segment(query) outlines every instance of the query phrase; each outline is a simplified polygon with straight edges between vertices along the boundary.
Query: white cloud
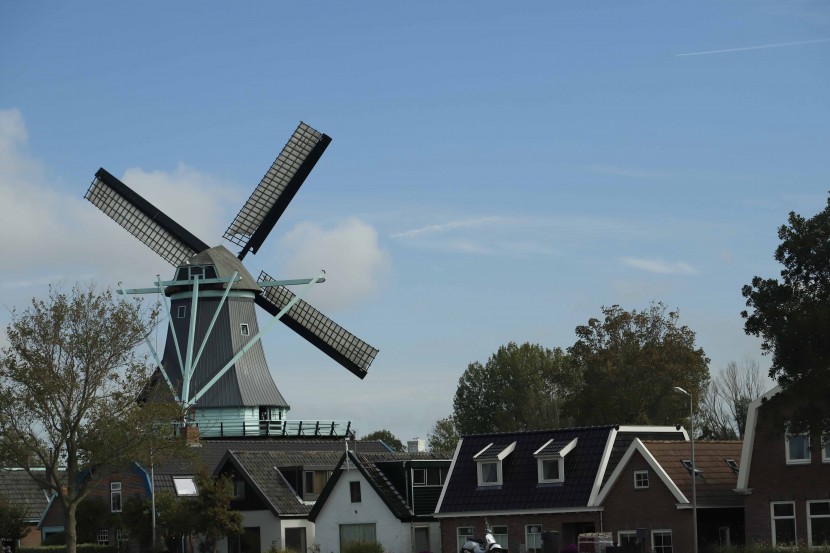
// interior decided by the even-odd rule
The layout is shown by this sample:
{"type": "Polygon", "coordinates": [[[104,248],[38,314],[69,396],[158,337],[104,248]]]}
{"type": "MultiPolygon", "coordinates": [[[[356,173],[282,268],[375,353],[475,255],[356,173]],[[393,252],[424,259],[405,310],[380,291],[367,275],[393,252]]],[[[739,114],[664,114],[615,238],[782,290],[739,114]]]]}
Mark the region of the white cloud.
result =
{"type": "Polygon", "coordinates": [[[389,267],[388,254],[380,247],[377,231],[371,226],[356,218],[350,218],[329,229],[307,222],[299,223],[280,240],[280,252],[286,252],[287,261],[281,264],[284,268],[282,275],[271,275],[277,278],[308,278],[316,276],[322,268],[326,270],[326,282],[315,286],[307,297],[313,305],[321,310],[342,308],[365,298],[377,289],[389,267]]]}
{"type": "Polygon", "coordinates": [[[634,268],[642,270],[647,272],[659,274],[695,274],[697,271],[689,264],[683,261],[670,262],[660,259],[650,259],[634,257],[627,257],[620,259],[623,263],[634,268]]]}
{"type": "Polygon", "coordinates": [[[392,235],[393,238],[408,238],[426,234],[442,234],[452,230],[482,227],[490,224],[504,221],[504,217],[480,217],[480,218],[457,220],[439,224],[429,225],[397,233],[392,235]]]}

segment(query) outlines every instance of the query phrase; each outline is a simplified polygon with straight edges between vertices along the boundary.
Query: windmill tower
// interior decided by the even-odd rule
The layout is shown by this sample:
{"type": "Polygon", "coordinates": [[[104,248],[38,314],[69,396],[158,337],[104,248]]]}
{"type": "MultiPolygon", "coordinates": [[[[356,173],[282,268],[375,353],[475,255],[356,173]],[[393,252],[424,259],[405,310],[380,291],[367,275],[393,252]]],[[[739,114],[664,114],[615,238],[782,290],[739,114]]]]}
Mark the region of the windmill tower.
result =
{"type": "Polygon", "coordinates": [[[125,293],[164,293],[169,321],[166,344],[160,360],[154,350],[160,371],[173,394],[192,414],[204,437],[321,432],[344,434],[349,428],[340,428],[335,422],[289,425],[285,417],[289,407],[273,380],[262,348],[255,304],[271,315],[279,320],[359,378],[364,378],[378,350],[350,333],[290,291],[288,285],[319,283],[323,278],[276,281],[263,271],[255,280],[241,263],[248,253],[256,253],[332,139],[301,122],[294,133],[222,237],[242,248],[235,257],[225,246],[210,247],[101,167],[84,197],[177,269],[171,281],[158,281],[155,288],[129,290],[125,293]]]}

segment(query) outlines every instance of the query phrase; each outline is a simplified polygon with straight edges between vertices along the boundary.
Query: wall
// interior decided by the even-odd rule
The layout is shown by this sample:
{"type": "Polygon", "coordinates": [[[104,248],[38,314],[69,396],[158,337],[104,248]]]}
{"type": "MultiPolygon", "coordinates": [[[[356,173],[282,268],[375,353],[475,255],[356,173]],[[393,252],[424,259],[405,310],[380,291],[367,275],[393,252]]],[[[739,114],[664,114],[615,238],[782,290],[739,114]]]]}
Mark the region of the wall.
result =
{"type": "Polygon", "coordinates": [[[316,542],[320,547],[320,553],[339,553],[339,524],[374,523],[376,528],[376,540],[383,544],[386,553],[410,553],[411,549],[409,530],[403,531],[402,524],[388,509],[383,501],[358,470],[352,469],[342,474],[322,508],[315,522],[316,542]],[[351,503],[350,482],[356,480],[361,482],[361,503],[351,503]]]}

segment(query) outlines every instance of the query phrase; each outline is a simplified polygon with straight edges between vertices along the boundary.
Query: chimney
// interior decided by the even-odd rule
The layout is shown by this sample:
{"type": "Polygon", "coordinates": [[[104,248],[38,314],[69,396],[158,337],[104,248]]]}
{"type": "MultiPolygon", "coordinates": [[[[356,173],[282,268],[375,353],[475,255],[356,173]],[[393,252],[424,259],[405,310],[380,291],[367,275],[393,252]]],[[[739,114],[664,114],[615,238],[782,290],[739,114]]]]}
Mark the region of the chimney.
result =
{"type": "Polygon", "coordinates": [[[184,440],[187,445],[191,447],[196,447],[201,446],[199,439],[199,427],[194,425],[188,425],[180,427],[180,434],[184,440]]]}
{"type": "Polygon", "coordinates": [[[407,453],[415,453],[422,452],[426,451],[426,447],[425,440],[421,438],[415,438],[407,441],[407,453]]]}

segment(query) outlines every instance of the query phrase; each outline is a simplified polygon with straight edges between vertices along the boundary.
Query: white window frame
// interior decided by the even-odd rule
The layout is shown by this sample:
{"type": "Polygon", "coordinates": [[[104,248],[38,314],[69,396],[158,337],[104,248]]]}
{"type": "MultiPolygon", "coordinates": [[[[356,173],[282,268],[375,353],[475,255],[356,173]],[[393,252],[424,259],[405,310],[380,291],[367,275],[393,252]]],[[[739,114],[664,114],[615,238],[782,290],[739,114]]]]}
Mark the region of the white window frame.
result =
{"type": "Polygon", "coordinates": [[[787,432],[785,435],[784,445],[785,449],[786,464],[793,465],[810,464],[811,460],[810,437],[809,433],[793,434],[787,432]],[[807,454],[806,458],[796,458],[794,459],[790,457],[790,452],[789,441],[791,437],[802,438],[806,438],[806,448],[807,454]]]}
{"type": "Polygon", "coordinates": [[[502,473],[502,462],[498,460],[490,460],[486,461],[481,461],[477,462],[478,484],[480,486],[499,486],[503,484],[502,473]],[[483,469],[484,465],[496,465],[496,481],[484,481],[484,473],[483,469]]]}
{"type": "Polygon", "coordinates": [[[526,524],[525,527],[525,550],[529,553],[534,550],[542,551],[542,541],[541,537],[543,532],[543,528],[542,524],[526,524]],[[538,547],[531,549],[528,543],[530,535],[537,536],[539,541],[538,547]],[[538,529],[538,532],[529,532],[532,528],[538,529]]]}
{"type": "Polygon", "coordinates": [[[173,479],[175,494],[180,497],[189,496],[197,496],[198,492],[193,477],[174,477],[173,479]]]}
{"type": "Polygon", "coordinates": [[[830,513],[826,514],[815,515],[811,514],[812,506],[813,504],[820,503],[828,504],[828,508],[830,508],[830,500],[826,499],[822,500],[810,500],[806,501],[807,509],[806,508],[807,516],[807,528],[808,546],[813,547],[819,547],[825,544],[812,544],[812,525],[813,519],[821,518],[822,519],[830,519],[830,513]]]}
{"type": "Polygon", "coordinates": [[[122,486],[120,481],[116,482],[110,482],[110,505],[112,513],[118,513],[122,511],[123,504],[122,499],[122,486]],[[116,497],[117,499],[117,507],[116,504],[116,497]]]}
{"type": "Polygon", "coordinates": [[[822,436],[822,463],[830,463],[830,434],[826,434],[822,436]]]}
{"type": "Polygon", "coordinates": [[[246,323],[240,323],[240,332],[242,336],[250,336],[250,328],[248,324],[246,323]]]}
{"type": "Polygon", "coordinates": [[[98,529],[96,535],[96,540],[97,544],[102,545],[109,545],[109,533],[108,529],[98,529]]]}
{"type": "Polygon", "coordinates": [[[508,534],[509,530],[508,526],[505,524],[500,524],[496,525],[492,525],[491,530],[493,537],[498,545],[499,544],[504,551],[508,550],[508,542],[509,538],[508,534]],[[505,532],[499,532],[502,528],[505,532]]]}
{"type": "Polygon", "coordinates": [[[617,545],[623,545],[623,537],[632,537],[635,544],[637,541],[637,534],[636,530],[621,530],[617,532],[617,545]]]}
{"type": "Polygon", "coordinates": [[[653,529],[651,532],[651,548],[655,553],[673,553],[674,549],[673,536],[671,529],[653,529]],[[671,540],[668,552],[666,551],[665,546],[658,552],[656,548],[655,541],[655,536],[658,534],[668,534],[671,540]]]}
{"type": "Polygon", "coordinates": [[[537,474],[539,483],[559,483],[564,482],[564,457],[539,457],[537,460],[537,474]],[[559,478],[549,479],[544,478],[544,462],[557,461],[559,478]]]}
{"type": "Polygon", "coordinates": [[[649,470],[637,470],[633,472],[634,482],[634,489],[648,489],[650,484],[649,479],[649,470]],[[638,479],[638,477],[645,477],[638,479]]]}
{"type": "Polygon", "coordinates": [[[181,305],[177,307],[177,318],[185,318],[186,314],[187,306],[183,305],[181,305]]]}
{"type": "Polygon", "coordinates": [[[457,548],[460,552],[462,550],[464,545],[468,539],[472,539],[475,531],[474,527],[470,526],[463,527],[456,527],[457,548]]]}
{"type": "Polygon", "coordinates": [[[771,538],[771,544],[773,548],[777,547],[777,543],[776,528],[775,524],[776,520],[792,520],[794,532],[793,535],[793,546],[798,543],[795,505],[795,501],[775,501],[770,502],[771,538]],[[792,506],[792,516],[780,516],[776,517],[774,507],[776,505],[782,505],[784,504],[792,506]]]}

